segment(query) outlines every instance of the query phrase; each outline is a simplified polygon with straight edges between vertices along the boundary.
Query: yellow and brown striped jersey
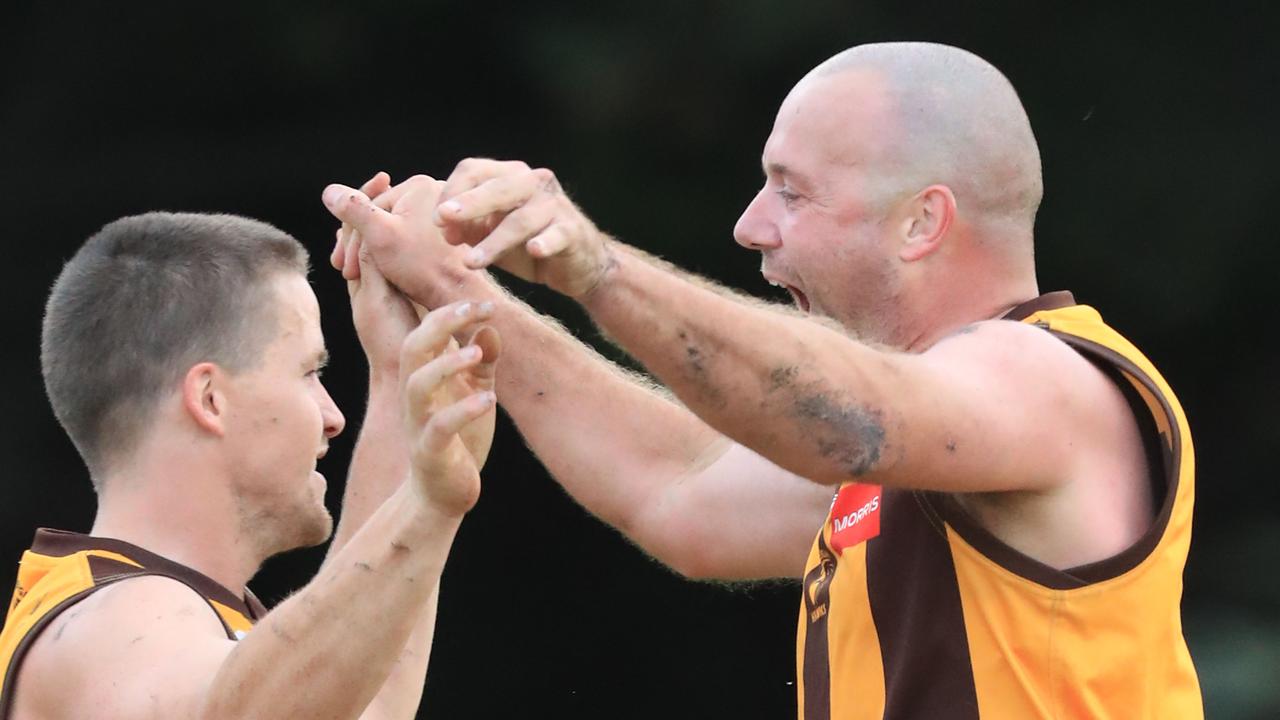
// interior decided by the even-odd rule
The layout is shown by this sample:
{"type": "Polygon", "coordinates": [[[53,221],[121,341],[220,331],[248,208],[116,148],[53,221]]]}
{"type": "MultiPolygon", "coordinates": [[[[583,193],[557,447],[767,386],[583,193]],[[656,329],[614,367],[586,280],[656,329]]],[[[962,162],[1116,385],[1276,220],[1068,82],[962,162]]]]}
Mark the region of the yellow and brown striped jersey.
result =
{"type": "Polygon", "coordinates": [[[39,529],[31,546],[21,559],[16,587],[0,636],[0,720],[9,718],[13,697],[13,684],[25,654],[40,633],[59,614],[97,590],[118,581],[141,576],[164,576],[184,583],[203,598],[218,616],[229,638],[238,641],[267,610],[248,590],[240,597],[210,578],[187,567],[122,541],[48,529],[39,529]]]}
{"type": "Polygon", "coordinates": [[[1091,308],[1076,304],[1069,293],[1050,293],[1011,311],[1005,318],[1035,324],[1059,338],[1108,373],[1130,400],[1146,442],[1158,512],[1150,529],[1131,547],[1108,560],[1059,571],[1016,551],[982,528],[947,494],[848,483],[841,486],[807,560],[797,642],[799,713],[802,720],[1027,718],[1203,718],[1198,682],[1181,629],[1182,574],[1189,546],[1194,488],[1194,459],[1187,421],[1172,391],[1150,362],[1091,308]]]}

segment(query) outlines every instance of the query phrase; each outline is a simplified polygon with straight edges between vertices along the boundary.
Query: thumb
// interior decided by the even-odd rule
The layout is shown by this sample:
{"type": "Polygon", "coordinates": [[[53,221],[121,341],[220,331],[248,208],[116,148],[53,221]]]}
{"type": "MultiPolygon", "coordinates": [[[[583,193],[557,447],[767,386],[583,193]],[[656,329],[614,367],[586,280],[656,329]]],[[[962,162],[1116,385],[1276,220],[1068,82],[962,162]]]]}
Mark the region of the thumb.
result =
{"type": "Polygon", "coordinates": [[[362,231],[369,229],[376,223],[385,223],[393,220],[394,216],[378,207],[362,191],[340,184],[331,184],[322,192],[322,200],[328,210],[338,219],[362,231]]]}

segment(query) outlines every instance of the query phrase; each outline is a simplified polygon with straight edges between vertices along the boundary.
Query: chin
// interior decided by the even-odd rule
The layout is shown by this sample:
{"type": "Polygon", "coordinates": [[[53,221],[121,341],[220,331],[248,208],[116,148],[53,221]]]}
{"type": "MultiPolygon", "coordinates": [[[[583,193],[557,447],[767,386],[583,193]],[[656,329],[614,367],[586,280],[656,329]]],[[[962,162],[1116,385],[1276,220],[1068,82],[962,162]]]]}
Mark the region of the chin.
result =
{"type": "Polygon", "coordinates": [[[322,509],[318,517],[312,518],[310,523],[305,528],[301,528],[299,547],[312,547],[320,545],[329,540],[333,531],[333,519],[327,510],[322,509]]]}

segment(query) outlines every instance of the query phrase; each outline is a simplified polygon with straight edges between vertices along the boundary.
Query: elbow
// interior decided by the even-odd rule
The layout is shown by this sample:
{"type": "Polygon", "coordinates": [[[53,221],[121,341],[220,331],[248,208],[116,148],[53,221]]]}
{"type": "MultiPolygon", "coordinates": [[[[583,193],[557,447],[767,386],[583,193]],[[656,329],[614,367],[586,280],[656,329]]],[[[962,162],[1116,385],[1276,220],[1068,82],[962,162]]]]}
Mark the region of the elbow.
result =
{"type": "Polygon", "coordinates": [[[686,579],[696,581],[709,581],[730,579],[727,573],[704,552],[685,551],[672,555],[671,561],[666,564],[675,572],[686,579]]]}
{"type": "Polygon", "coordinates": [[[695,517],[684,508],[659,508],[654,511],[636,516],[627,528],[619,528],[645,552],[672,571],[686,579],[698,581],[723,579],[727,576],[726,569],[715,551],[715,538],[707,537],[708,531],[705,517],[695,517]]]}

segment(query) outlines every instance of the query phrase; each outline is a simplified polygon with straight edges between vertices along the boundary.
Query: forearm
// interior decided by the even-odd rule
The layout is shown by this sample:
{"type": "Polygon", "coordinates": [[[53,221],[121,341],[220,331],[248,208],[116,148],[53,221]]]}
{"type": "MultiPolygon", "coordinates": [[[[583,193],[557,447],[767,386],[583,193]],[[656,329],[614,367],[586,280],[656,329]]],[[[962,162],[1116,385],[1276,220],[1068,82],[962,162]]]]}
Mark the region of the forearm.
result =
{"type": "Polygon", "coordinates": [[[482,274],[469,271],[456,271],[452,276],[408,292],[423,304],[438,305],[464,299],[494,301],[496,308],[492,321],[501,335],[505,349],[498,375],[498,398],[528,443],[554,477],[582,505],[664,562],[680,566],[680,544],[661,528],[650,511],[666,490],[707,466],[727,448],[728,441],[647,381],[608,361],[554,322],[512,297],[482,274]]]}
{"type": "MultiPolygon", "coordinates": [[[[373,369],[370,376],[368,406],[353,453],[344,494],[340,521],[326,559],[326,565],[331,563],[347,543],[378,509],[410,476],[408,444],[401,415],[398,381],[394,374],[373,369]]],[[[381,718],[414,718],[422,695],[433,636],[438,594],[438,586],[421,610],[419,619],[385,682],[371,705],[381,718]]]]}
{"type": "Polygon", "coordinates": [[[892,423],[885,388],[890,386],[896,367],[886,354],[856,342],[818,322],[744,301],[674,274],[630,250],[615,245],[615,263],[601,284],[581,301],[595,322],[673,391],[696,415],[720,432],[795,473],[826,484],[859,477],[877,468],[885,456],[887,424],[892,423]]]}
{"type": "Polygon", "coordinates": [[[339,522],[326,557],[326,563],[339,552],[360,528],[410,475],[408,447],[400,414],[400,398],[397,378],[373,375],[370,380],[367,409],[354,449],[345,487],[339,522]]]}
{"type": "Polygon", "coordinates": [[[211,683],[205,718],[275,717],[358,718],[391,675],[433,596],[460,519],[433,514],[405,483],[387,500],[306,587],[268,614],[257,627],[237,645],[211,683]]]}

